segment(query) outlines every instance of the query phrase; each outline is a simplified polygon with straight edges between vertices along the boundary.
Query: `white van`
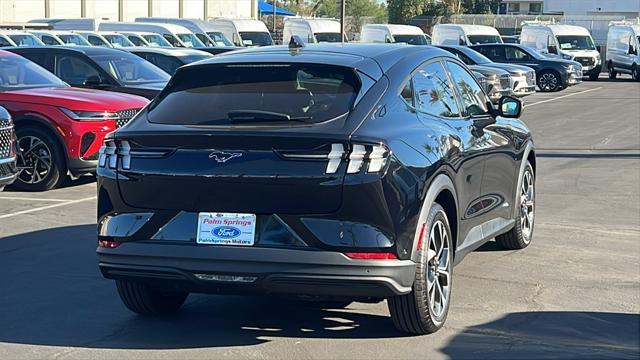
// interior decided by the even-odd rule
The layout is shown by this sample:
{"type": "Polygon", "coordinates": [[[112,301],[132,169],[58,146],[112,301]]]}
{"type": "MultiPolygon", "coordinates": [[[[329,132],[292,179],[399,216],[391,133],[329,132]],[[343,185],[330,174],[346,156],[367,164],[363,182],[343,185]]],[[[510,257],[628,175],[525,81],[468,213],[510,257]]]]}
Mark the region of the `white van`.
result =
{"type": "Polygon", "coordinates": [[[0,47],[11,46],[40,46],[45,45],[35,35],[28,33],[24,31],[16,30],[0,30],[0,47]]]}
{"type": "Polygon", "coordinates": [[[334,19],[319,19],[315,18],[311,19],[299,18],[289,18],[285,20],[283,28],[283,44],[288,44],[292,36],[296,35],[302,38],[302,40],[308,43],[335,42],[342,42],[341,29],[340,22],[334,19]]]}
{"type": "Polygon", "coordinates": [[[253,19],[232,19],[218,18],[210,21],[213,26],[220,31],[237,46],[268,46],[274,44],[270,33],[265,24],[261,21],[253,19]]]}
{"type": "Polygon", "coordinates": [[[47,30],[29,30],[29,32],[37,37],[46,45],[54,45],[77,46],[92,46],[82,35],[69,31],[47,30]]]}
{"type": "Polygon", "coordinates": [[[124,36],[136,46],[164,47],[174,47],[163,36],[157,33],[149,32],[141,32],[117,31],[124,36]]]}
{"type": "Polygon", "coordinates": [[[439,24],[434,26],[432,33],[432,43],[435,45],[465,45],[467,46],[477,44],[500,43],[504,43],[498,31],[493,27],[481,25],[455,24],[439,24]]]}
{"type": "Polygon", "coordinates": [[[135,19],[136,22],[153,23],[164,23],[180,25],[185,27],[195,34],[201,42],[207,46],[216,47],[220,47],[233,46],[230,40],[226,38],[222,32],[209,22],[198,19],[176,18],[148,17],[140,17],[135,19]]]}
{"type": "Polygon", "coordinates": [[[364,43],[406,43],[412,45],[427,45],[431,43],[422,30],[418,26],[390,24],[367,24],[362,27],[360,41],[364,43]]]}
{"type": "Polygon", "coordinates": [[[630,73],[635,81],[640,81],[640,23],[612,22],[609,27],[607,38],[606,64],[608,69],[610,78],[615,79],[618,73],[630,73]]]}
{"type": "Polygon", "coordinates": [[[520,44],[535,49],[544,54],[555,55],[567,60],[572,60],[580,63],[583,68],[583,75],[588,77],[592,80],[597,80],[602,68],[602,61],[598,50],[589,31],[585,28],[580,26],[555,24],[540,22],[524,22],[520,38],[520,44]]]}
{"type": "Polygon", "coordinates": [[[98,30],[101,31],[126,32],[147,32],[161,34],[173,47],[204,47],[204,45],[193,33],[183,26],[172,24],[130,22],[129,22],[100,22],[98,30]]]}
{"type": "Polygon", "coordinates": [[[46,18],[44,19],[34,19],[29,21],[29,23],[39,23],[48,24],[52,29],[59,30],[78,30],[97,31],[100,22],[104,21],[103,19],[89,18],[46,18]]]}

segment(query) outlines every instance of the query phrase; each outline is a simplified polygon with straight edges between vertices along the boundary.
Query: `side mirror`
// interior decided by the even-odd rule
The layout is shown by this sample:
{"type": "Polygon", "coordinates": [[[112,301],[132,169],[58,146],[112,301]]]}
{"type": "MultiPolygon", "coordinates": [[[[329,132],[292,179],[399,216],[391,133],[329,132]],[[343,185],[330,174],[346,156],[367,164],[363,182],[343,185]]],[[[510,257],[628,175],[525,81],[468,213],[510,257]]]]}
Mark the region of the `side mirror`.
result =
{"type": "Polygon", "coordinates": [[[629,43],[628,54],[637,55],[637,51],[636,50],[632,44],[630,44],[629,43]]]}
{"type": "Polygon", "coordinates": [[[96,75],[90,75],[83,81],[83,85],[85,86],[94,87],[98,87],[103,84],[100,77],[96,75]]]}
{"type": "Polygon", "coordinates": [[[547,51],[552,54],[558,54],[558,52],[557,47],[553,45],[549,45],[547,48],[547,51]]]}
{"type": "Polygon", "coordinates": [[[600,53],[602,53],[602,47],[601,45],[597,45],[596,48],[596,50],[600,53]]]}
{"type": "Polygon", "coordinates": [[[510,96],[505,96],[500,99],[498,109],[498,115],[503,117],[510,118],[519,118],[522,113],[523,105],[521,101],[517,98],[510,96]]]}

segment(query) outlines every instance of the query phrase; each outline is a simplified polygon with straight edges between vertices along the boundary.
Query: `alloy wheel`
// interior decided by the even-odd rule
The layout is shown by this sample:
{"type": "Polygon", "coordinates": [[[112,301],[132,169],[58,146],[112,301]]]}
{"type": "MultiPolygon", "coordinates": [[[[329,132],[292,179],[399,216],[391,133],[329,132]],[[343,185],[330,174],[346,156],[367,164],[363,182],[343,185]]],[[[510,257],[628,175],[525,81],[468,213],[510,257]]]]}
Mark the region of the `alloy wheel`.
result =
{"type": "Polygon", "coordinates": [[[637,66],[635,66],[632,70],[632,79],[636,81],[639,81],[640,79],[640,74],[637,66]]]}
{"type": "Polygon", "coordinates": [[[555,90],[558,86],[558,79],[554,74],[550,73],[545,73],[541,75],[540,80],[540,88],[543,90],[547,91],[551,91],[555,90]]]}
{"type": "Polygon", "coordinates": [[[435,318],[440,319],[445,313],[450,299],[451,285],[451,244],[450,237],[442,220],[436,220],[433,225],[429,234],[427,257],[427,292],[429,299],[430,312],[435,318]]]}
{"type": "Polygon", "coordinates": [[[43,181],[51,171],[52,165],[52,152],[45,142],[39,138],[34,136],[26,136],[18,139],[18,156],[17,165],[19,172],[18,178],[23,182],[27,184],[37,184],[43,181]]]}
{"type": "Polygon", "coordinates": [[[523,175],[520,199],[520,223],[523,236],[523,240],[527,243],[530,241],[532,232],[533,231],[535,211],[535,196],[533,174],[528,168],[523,175]]]}

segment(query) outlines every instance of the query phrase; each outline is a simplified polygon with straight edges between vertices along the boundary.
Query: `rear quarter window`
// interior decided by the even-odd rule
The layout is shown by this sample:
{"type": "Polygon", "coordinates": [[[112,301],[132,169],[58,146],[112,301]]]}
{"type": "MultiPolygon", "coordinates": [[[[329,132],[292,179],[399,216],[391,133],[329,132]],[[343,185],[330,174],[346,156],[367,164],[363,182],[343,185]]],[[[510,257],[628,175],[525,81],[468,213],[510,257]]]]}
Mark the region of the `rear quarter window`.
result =
{"type": "Polygon", "coordinates": [[[219,64],[205,65],[183,68],[174,76],[169,85],[149,107],[148,120],[153,123],[191,125],[225,126],[262,125],[277,123],[315,123],[327,121],[349,113],[361,87],[360,79],[353,69],[323,64],[304,64],[300,63],[278,64],[219,64]],[[247,116],[238,116],[239,112],[247,116]]]}

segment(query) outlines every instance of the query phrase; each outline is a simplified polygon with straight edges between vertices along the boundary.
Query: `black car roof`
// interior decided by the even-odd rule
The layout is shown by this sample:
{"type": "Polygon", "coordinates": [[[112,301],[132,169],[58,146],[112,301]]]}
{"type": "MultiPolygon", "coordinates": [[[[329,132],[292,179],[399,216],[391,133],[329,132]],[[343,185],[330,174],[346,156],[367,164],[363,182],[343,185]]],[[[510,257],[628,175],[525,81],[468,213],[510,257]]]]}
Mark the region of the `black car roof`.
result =
{"type": "Polygon", "coordinates": [[[84,54],[88,56],[97,55],[106,55],[113,54],[116,52],[120,53],[124,50],[122,50],[115,48],[100,47],[94,46],[69,46],[49,45],[44,46],[36,46],[14,47],[10,49],[13,50],[42,51],[47,52],[52,50],[59,51],[63,51],[76,53],[80,53],[84,54]]]}
{"type": "Polygon", "coordinates": [[[336,65],[351,66],[360,70],[375,78],[386,72],[393,66],[407,57],[420,54],[426,59],[439,56],[454,58],[449,52],[430,46],[422,46],[399,44],[324,43],[322,44],[309,44],[301,48],[291,50],[287,45],[253,48],[222,54],[212,58],[201,61],[196,65],[186,65],[190,66],[199,66],[209,64],[240,62],[273,61],[314,62],[336,65]],[[376,64],[377,70],[372,68],[372,63],[376,64]]]}
{"type": "Polygon", "coordinates": [[[151,53],[164,55],[174,57],[181,57],[193,55],[211,55],[204,51],[192,48],[179,48],[175,47],[171,48],[155,47],[125,47],[120,49],[135,53],[151,53]]]}

